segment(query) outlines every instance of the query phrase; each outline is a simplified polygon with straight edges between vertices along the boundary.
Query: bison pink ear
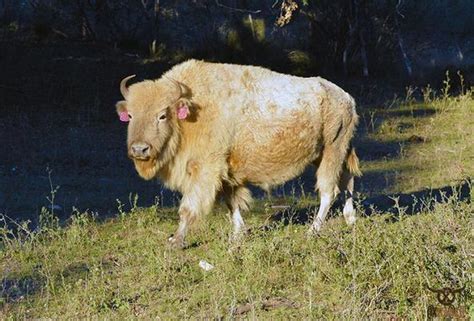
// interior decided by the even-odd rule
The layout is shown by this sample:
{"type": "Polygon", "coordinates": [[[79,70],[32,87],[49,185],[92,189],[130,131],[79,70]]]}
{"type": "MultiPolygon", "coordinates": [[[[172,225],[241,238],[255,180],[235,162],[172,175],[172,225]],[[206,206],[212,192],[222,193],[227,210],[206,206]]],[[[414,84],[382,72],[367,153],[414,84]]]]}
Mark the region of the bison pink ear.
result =
{"type": "Polygon", "coordinates": [[[127,110],[126,101],[118,101],[116,105],[116,110],[119,116],[120,121],[125,122],[129,122],[130,118],[127,110]]]}
{"type": "Polygon", "coordinates": [[[128,112],[121,111],[123,112],[119,112],[119,117],[120,121],[125,122],[129,122],[130,118],[128,112]]]}
{"type": "Polygon", "coordinates": [[[181,102],[178,107],[177,112],[178,119],[182,120],[186,119],[189,115],[190,111],[189,112],[189,107],[183,102],[181,102]]]}

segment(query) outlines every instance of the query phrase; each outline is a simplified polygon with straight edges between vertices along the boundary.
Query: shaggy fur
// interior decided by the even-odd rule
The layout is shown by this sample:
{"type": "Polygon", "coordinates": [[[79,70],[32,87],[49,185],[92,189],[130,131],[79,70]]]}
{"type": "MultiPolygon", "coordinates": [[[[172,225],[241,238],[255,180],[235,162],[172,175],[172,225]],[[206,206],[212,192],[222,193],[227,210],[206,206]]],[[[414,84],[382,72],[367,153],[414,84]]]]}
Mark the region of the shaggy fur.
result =
{"type": "Polygon", "coordinates": [[[311,230],[317,232],[328,210],[328,206],[340,190],[350,192],[344,213],[349,223],[355,220],[352,202],[353,176],[360,174],[357,157],[350,145],[358,119],[353,98],[337,86],[321,78],[303,78],[281,74],[259,67],[212,63],[190,60],[176,66],[155,81],[145,81],[131,85],[125,101],[117,102],[117,112],[127,111],[131,117],[128,129],[128,147],[135,143],[146,143],[151,147],[149,159],[133,159],[137,172],[145,179],[159,178],[169,189],[180,191],[183,195],[180,207],[180,225],[171,242],[177,246],[183,246],[188,225],[197,217],[210,211],[218,193],[223,192],[227,204],[234,216],[234,220],[243,223],[239,212],[248,209],[252,197],[245,185],[252,184],[268,190],[297,176],[310,164],[317,165],[317,186],[322,198],[322,204],[311,230]],[[177,119],[177,109],[184,104],[189,108],[190,114],[185,120],[177,119]],[[164,114],[167,120],[160,120],[164,114]]]}

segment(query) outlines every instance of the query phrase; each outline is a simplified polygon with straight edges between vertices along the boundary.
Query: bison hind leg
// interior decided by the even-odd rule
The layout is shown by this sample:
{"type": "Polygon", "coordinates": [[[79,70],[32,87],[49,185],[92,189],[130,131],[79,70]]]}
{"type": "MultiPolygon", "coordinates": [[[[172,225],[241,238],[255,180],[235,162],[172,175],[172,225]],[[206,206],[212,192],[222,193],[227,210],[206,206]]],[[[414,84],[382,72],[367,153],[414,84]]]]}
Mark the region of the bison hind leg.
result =
{"type": "Polygon", "coordinates": [[[339,187],[342,193],[343,193],[344,201],[343,215],[347,224],[350,226],[354,224],[356,220],[355,210],[353,204],[354,179],[354,175],[352,175],[350,171],[346,168],[345,168],[341,176],[339,187]]]}
{"type": "Polygon", "coordinates": [[[339,187],[344,196],[344,202],[343,214],[347,224],[352,226],[356,220],[355,210],[353,204],[354,180],[354,176],[361,176],[362,174],[359,168],[359,161],[354,148],[350,148],[346,158],[344,169],[339,182],[339,187]]]}
{"type": "Polygon", "coordinates": [[[241,235],[245,224],[241,215],[241,211],[248,211],[252,200],[252,198],[250,190],[244,186],[233,186],[225,185],[223,190],[224,194],[224,198],[227,206],[232,214],[233,232],[233,238],[239,238],[241,235]]]}
{"type": "Polygon", "coordinates": [[[334,199],[340,191],[339,179],[343,168],[346,154],[346,149],[335,144],[324,147],[321,159],[316,173],[317,177],[317,184],[316,188],[319,192],[320,200],[320,205],[317,213],[310,228],[309,234],[319,233],[334,199]]]}

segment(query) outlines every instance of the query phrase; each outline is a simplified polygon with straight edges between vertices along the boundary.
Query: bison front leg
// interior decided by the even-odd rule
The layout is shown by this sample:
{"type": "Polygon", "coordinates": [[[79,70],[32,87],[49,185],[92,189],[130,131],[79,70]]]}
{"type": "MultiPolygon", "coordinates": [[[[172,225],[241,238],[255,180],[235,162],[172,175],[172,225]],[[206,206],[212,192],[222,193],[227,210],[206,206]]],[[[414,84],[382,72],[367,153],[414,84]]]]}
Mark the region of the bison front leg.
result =
{"type": "Polygon", "coordinates": [[[186,244],[185,239],[190,226],[195,222],[198,217],[202,215],[206,215],[211,209],[215,199],[215,192],[209,191],[208,190],[208,194],[204,193],[195,193],[184,195],[178,212],[180,221],[177,229],[174,235],[168,239],[172,246],[176,248],[184,248],[186,244]]]}
{"type": "Polygon", "coordinates": [[[189,227],[195,220],[199,213],[193,211],[186,207],[181,206],[178,212],[180,220],[179,223],[178,228],[174,235],[169,238],[168,240],[171,246],[175,248],[185,248],[185,237],[188,231],[189,227]]]}
{"type": "Polygon", "coordinates": [[[184,192],[178,212],[180,221],[177,229],[174,235],[169,238],[169,243],[176,248],[182,248],[186,246],[185,239],[190,226],[195,222],[197,218],[210,212],[215,200],[216,194],[220,187],[220,180],[216,179],[212,180],[207,179],[203,179],[192,184],[188,192],[184,192]]]}

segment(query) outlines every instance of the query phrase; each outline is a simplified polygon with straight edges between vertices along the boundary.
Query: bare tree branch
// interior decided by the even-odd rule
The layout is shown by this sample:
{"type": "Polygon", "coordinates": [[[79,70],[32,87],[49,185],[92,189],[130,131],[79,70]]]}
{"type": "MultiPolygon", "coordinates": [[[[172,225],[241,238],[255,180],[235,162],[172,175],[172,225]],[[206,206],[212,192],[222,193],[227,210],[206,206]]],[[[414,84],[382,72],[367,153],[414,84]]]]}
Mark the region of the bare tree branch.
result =
{"type": "Polygon", "coordinates": [[[224,8],[235,11],[247,13],[251,13],[256,14],[261,12],[263,10],[251,10],[236,8],[230,7],[222,4],[217,0],[215,0],[216,5],[217,5],[224,8]]]}
{"type": "Polygon", "coordinates": [[[400,16],[404,19],[404,15],[400,13],[400,8],[404,1],[400,0],[399,0],[395,8],[396,12],[395,17],[395,23],[397,28],[397,32],[396,32],[398,40],[398,44],[402,55],[405,67],[409,76],[411,77],[413,72],[412,69],[411,62],[406,51],[403,38],[401,32],[400,24],[398,16],[400,16]]]}

